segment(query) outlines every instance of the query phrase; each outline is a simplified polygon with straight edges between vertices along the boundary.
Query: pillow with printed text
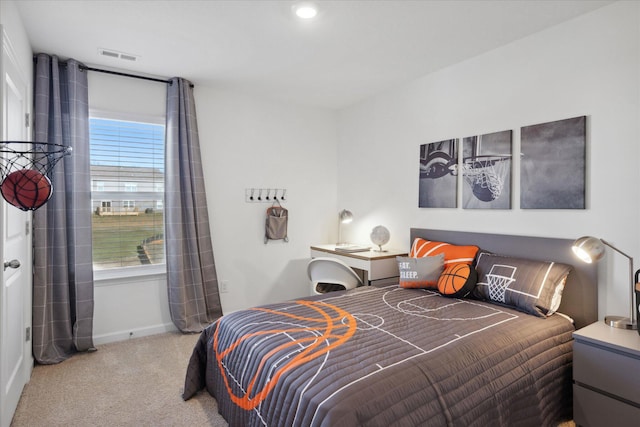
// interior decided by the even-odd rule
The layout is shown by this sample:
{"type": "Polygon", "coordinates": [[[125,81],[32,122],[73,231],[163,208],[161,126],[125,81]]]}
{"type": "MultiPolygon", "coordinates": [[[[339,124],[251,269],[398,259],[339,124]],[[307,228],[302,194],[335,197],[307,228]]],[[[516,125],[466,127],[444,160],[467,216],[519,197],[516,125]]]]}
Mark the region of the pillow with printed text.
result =
{"type": "Polygon", "coordinates": [[[400,287],[408,288],[432,289],[437,290],[437,284],[440,276],[444,269],[444,253],[438,255],[419,258],[411,257],[396,257],[398,263],[399,273],[399,281],[400,287]]]}

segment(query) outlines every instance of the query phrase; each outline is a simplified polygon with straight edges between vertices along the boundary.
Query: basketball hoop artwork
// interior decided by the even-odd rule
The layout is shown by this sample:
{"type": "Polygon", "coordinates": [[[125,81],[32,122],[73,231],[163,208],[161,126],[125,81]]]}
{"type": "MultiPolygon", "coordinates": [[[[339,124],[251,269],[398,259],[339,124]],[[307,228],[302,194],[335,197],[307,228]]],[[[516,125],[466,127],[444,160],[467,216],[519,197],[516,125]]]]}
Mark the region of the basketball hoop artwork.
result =
{"type": "Polygon", "coordinates": [[[56,163],[63,157],[71,153],[71,147],[49,143],[37,143],[17,141],[2,141],[0,145],[0,192],[5,200],[13,206],[24,211],[33,211],[44,205],[49,199],[54,191],[49,175],[56,163]]]}
{"type": "Polygon", "coordinates": [[[479,200],[486,202],[490,202],[499,198],[503,191],[505,183],[505,179],[508,175],[511,155],[496,156],[494,155],[485,155],[464,159],[462,166],[464,179],[471,188],[474,196],[479,200]]]}
{"type": "Polygon", "coordinates": [[[511,202],[511,172],[513,156],[512,151],[512,130],[491,133],[463,138],[463,154],[460,165],[459,171],[465,184],[463,188],[463,207],[470,209],[509,209],[511,202]]]}

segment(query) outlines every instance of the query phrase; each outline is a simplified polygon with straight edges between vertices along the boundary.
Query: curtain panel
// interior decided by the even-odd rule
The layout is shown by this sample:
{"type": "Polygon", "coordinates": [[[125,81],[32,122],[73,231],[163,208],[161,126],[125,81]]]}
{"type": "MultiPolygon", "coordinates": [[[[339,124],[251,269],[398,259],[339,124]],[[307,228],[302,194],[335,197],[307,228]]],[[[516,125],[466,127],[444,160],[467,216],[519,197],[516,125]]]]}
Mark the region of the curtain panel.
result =
{"type": "Polygon", "coordinates": [[[193,88],[189,81],[179,78],[172,78],[168,86],[167,105],[165,164],[165,237],[168,293],[171,318],[176,327],[183,332],[199,332],[216,319],[222,315],[210,230],[198,133],[193,88]]]}
{"type": "Polygon", "coordinates": [[[59,61],[57,57],[39,53],[35,58],[34,121],[34,135],[35,141],[59,144],[72,147],[72,153],[61,160],[52,171],[53,195],[45,205],[33,213],[33,350],[35,359],[42,364],[51,364],[61,362],[77,352],[93,350],[93,280],[90,188],[88,86],[86,72],[80,69],[81,64],[74,60],[59,61]]]}

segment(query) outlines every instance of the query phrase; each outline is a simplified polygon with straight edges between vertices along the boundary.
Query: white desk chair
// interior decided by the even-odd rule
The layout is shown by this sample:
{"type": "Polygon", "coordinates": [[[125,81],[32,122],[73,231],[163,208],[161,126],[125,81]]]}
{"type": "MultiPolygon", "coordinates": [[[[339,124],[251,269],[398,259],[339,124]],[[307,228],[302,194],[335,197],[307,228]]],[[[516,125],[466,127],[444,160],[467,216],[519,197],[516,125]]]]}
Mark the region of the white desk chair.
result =
{"type": "Polygon", "coordinates": [[[333,291],[351,289],[363,285],[362,281],[352,268],[339,259],[327,257],[312,258],[307,267],[308,276],[312,283],[312,294],[317,295],[333,291]]]}

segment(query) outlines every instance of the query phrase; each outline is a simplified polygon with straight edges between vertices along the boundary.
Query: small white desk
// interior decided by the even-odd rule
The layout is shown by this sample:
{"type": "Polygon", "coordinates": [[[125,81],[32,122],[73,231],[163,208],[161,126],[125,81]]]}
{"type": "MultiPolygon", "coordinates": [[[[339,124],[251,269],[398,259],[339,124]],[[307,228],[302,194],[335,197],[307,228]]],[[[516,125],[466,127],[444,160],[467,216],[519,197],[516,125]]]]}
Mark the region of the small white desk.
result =
{"type": "Polygon", "coordinates": [[[365,285],[369,285],[374,282],[381,283],[395,281],[399,275],[396,256],[408,256],[407,251],[389,249],[385,252],[379,252],[371,250],[367,251],[350,253],[337,251],[334,243],[327,245],[314,245],[310,247],[311,257],[331,257],[339,259],[351,267],[358,270],[362,271],[362,280],[365,285]]]}

